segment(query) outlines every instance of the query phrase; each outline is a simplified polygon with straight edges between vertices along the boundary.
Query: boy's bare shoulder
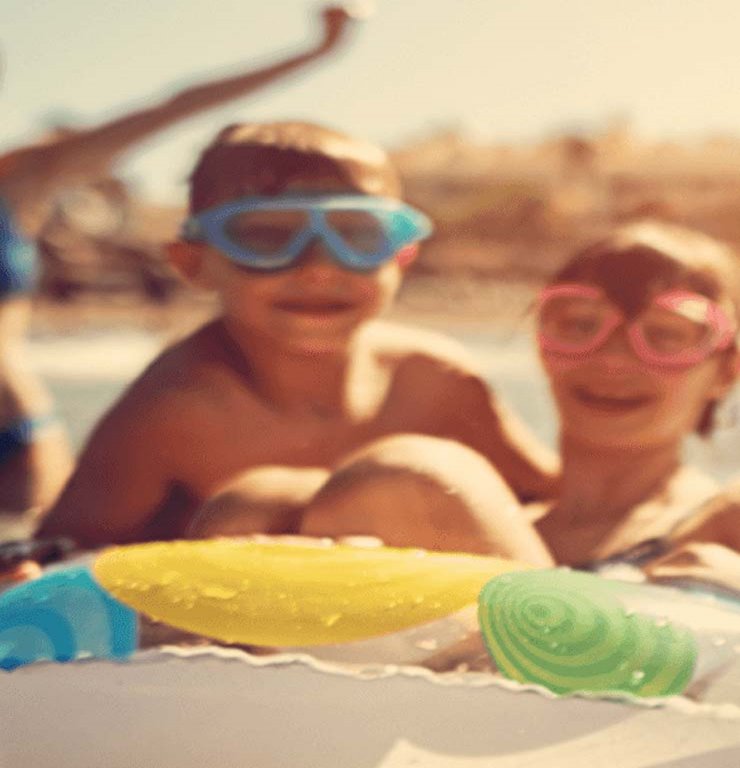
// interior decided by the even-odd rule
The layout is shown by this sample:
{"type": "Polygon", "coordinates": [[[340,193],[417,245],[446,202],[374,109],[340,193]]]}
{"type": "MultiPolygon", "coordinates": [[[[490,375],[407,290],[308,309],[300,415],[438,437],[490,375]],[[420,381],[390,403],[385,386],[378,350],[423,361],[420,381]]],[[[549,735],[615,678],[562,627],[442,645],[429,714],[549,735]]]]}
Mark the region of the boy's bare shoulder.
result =
{"type": "Polygon", "coordinates": [[[156,422],[171,418],[176,413],[185,410],[192,416],[211,406],[218,408],[223,402],[224,393],[234,386],[235,373],[216,324],[211,323],[195,331],[166,349],[156,357],[127,390],[117,406],[118,410],[127,414],[132,412],[152,418],[156,422]]]}
{"type": "Polygon", "coordinates": [[[447,411],[459,415],[488,413],[494,402],[494,395],[485,378],[469,351],[457,340],[436,331],[391,323],[379,322],[368,329],[367,343],[374,349],[376,361],[388,371],[389,377],[393,379],[396,392],[411,393],[413,399],[423,392],[427,402],[434,401],[441,411],[445,410],[447,403],[455,407],[447,411]]]}
{"type": "Polygon", "coordinates": [[[457,340],[444,334],[428,329],[404,325],[398,323],[378,321],[369,325],[363,332],[362,342],[373,350],[378,360],[397,369],[452,376],[481,378],[481,373],[472,356],[464,346],[457,340]]]}

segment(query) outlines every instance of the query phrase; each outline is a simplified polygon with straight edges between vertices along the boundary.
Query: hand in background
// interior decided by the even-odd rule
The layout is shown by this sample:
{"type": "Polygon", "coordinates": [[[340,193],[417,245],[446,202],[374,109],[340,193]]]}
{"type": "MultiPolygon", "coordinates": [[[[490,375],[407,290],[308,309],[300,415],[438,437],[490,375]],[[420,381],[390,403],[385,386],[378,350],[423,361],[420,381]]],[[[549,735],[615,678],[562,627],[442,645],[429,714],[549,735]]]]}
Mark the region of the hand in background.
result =
{"type": "Polygon", "coordinates": [[[331,5],[323,8],[321,12],[324,26],[324,37],[320,47],[324,51],[330,50],[338,45],[346,35],[348,27],[351,25],[352,21],[358,19],[362,14],[353,11],[350,7],[339,5],[331,5]]]}

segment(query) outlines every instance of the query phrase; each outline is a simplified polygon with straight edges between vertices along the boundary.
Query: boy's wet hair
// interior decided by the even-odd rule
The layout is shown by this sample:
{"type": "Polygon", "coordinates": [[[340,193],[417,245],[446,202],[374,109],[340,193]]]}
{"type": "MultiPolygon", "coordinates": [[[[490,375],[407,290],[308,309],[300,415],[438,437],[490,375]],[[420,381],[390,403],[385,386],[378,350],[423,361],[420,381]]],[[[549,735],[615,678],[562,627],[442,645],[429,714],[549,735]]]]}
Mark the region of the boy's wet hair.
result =
{"type": "Polygon", "coordinates": [[[319,125],[302,122],[278,122],[274,123],[234,124],[223,129],[201,155],[190,177],[190,212],[196,213],[230,197],[249,195],[277,195],[293,184],[332,181],[342,188],[364,194],[400,197],[401,184],[398,172],[386,153],[375,145],[319,125]]]}
{"type": "MultiPolygon", "coordinates": [[[[627,317],[633,317],[645,308],[656,293],[678,287],[692,290],[720,303],[736,320],[740,320],[740,265],[737,254],[727,245],[703,233],[677,226],[650,221],[644,221],[618,228],[607,236],[577,251],[548,283],[553,284],[568,282],[585,282],[599,286],[612,301],[623,310],[627,317]]],[[[696,428],[699,434],[705,436],[712,432],[717,402],[707,406],[696,428]]]]}

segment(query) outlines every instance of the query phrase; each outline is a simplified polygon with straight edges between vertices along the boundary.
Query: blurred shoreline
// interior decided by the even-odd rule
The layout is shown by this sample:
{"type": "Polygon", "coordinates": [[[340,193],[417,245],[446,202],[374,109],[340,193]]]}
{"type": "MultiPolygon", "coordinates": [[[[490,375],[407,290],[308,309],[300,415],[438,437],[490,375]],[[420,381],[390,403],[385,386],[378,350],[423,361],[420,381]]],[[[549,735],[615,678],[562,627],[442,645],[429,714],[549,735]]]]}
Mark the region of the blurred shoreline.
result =
{"type": "MultiPolygon", "coordinates": [[[[694,142],[645,142],[635,135],[627,121],[615,121],[601,132],[589,134],[562,134],[535,143],[479,144],[455,129],[437,130],[390,152],[404,179],[404,197],[430,215],[436,225],[432,237],[423,244],[421,257],[410,267],[393,315],[432,324],[469,323],[508,325],[517,320],[534,293],[577,247],[620,224],[648,218],[698,229],[740,248],[740,216],[736,213],[740,191],[740,137],[710,137],[694,142]]],[[[124,180],[113,176],[62,196],[39,240],[42,266],[37,327],[49,322],[74,323],[73,311],[79,312],[82,322],[117,322],[154,327],[200,312],[209,300],[189,293],[168,265],[162,244],[175,238],[184,213],[181,207],[146,201],[124,180]],[[53,299],[70,305],[70,313],[49,302],[53,299]]]]}
{"type": "MultiPolygon", "coordinates": [[[[459,327],[485,331],[510,330],[522,327],[540,285],[538,281],[509,280],[496,278],[475,278],[467,276],[412,276],[407,277],[396,300],[386,313],[387,318],[403,323],[442,328],[459,327]]],[[[202,324],[218,310],[214,297],[183,288],[166,302],[154,302],[132,291],[110,294],[89,292],[69,301],[59,301],[40,295],[35,300],[31,331],[33,337],[97,330],[133,329],[161,334],[184,333],[202,324]]]]}

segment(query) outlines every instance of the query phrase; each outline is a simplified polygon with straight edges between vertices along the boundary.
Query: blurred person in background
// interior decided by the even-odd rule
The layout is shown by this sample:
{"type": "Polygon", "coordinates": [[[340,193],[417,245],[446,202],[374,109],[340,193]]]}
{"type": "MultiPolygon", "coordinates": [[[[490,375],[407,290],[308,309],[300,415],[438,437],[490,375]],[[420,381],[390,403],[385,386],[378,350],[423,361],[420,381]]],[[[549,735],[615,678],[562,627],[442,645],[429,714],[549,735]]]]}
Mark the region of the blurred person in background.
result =
{"type": "Polygon", "coordinates": [[[28,366],[24,347],[32,309],[31,297],[39,269],[35,243],[63,190],[92,184],[110,175],[111,169],[125,151],[176,122],[268,86],[333,51],[345,35],[350,13],[342,7],[330,6],[322,10],[323,32],[320,41],[304,52],[286,58],[273,65],[206,82],[181,91],[169,99],[90,128],[57,131],[40,142],[16,148],[0,156],[0,513],[15,517],[26,515],[30,520],[35,510],[49,504],[60,490],[72,467],[72,454],[48,390],[28,366]]]}

